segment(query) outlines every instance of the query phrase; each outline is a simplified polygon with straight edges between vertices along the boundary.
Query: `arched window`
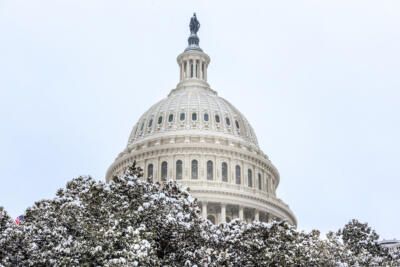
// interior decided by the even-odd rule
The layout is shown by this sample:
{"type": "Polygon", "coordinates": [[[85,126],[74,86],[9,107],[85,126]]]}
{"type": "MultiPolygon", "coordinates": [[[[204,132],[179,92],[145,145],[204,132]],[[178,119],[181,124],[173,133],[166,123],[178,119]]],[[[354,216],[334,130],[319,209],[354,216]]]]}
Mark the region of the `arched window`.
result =
{"type": "Polygon", "coordinates": [[[207,160],[207,179],[209,180],[213,180],[213,163],[210,159],[208,162],[207,160]]]}
{"type": "Polygon", "coordinates": [[[241,184],[241,169],[239,165],[236,165],[235,172],[236,184],[241,184]]]}
{"type": "Polygon", "coordinates": [[[228,180],[228,172],[227,163],[225,162],[223,162],[221,167],[222,177],[222,181],[227,182],[228,180]]]}
{"type": "Polygon", "coordinates": [[[162,115],[161,117],[160,115],[158,119],[158,124],[161,124],[163,119],[162,115]]]}
{"type": "Polygon", "coordinates": [[[192,180],[193,179],[198,179],[198,161],[196,160],[192,160],[191,165],[192,180]]]}
{"type": "Polygon", "coordinates": [[[197,120],[197,113],[192,113],[192,120],[195,121],[197,120]]]}
{"type": "Polygon", "coordinates": [[[261,190],[262,190],[262,178],[261,173],[258,173],[258,189],[261,190]]]}
{"type": "Polygon", "coordinates": [[[149,164],[147,168],[147,177],[149,178],[153,178],[153,171],[154,167],[153,164],[149,164]]]}
{"type": "Polygon", "coordinates": [[[239,129],[240,127],[239,123],[236,119],[235,123],[237,128],[239,129]]]}
{"type": "Polygon", "coordinates": [[[162,181],[166,181],[168,169],[168,165],[166,161],[164,161],[163,163],[162,161],[161,170],[161,179],[162,181]]]}
{"type": "Polygon", "coordinates": [[[205,113],[204,116],[204,121],[209,121],[209,117],[208,113],[205,113]]]}
{"type": "Polygon", "coordinates": [[[148,122],[148,127],[151,127],[152,125],[153,119],[150,119],[149,124],[148,122]]]}
{"type": "Polygon", "coordinates": [[[182,160],[178,160],[176,163],[176,180],[181,180],[182,178],[182,167],[183,165],[182,160]]]}
{"type": "Polygon", "coordinates": [[[180,113],[180,119],[181,121],[185,120],[185,113],[180,113]]]}
{"type": "Polygon", "coordinates": [[[226,121],[226,123],[229,127],[230,125],[230,120],[227,116],[225,119],[226,121]]]}
{"type": "Polygon", "coordinates": [[[170,114],[168,118],[168,122],[172,122],[173,120],[173,114],[170,114]]]}
{"type": "Polygon", "coordinates": [[[220,119],[219,115],[215,115],[215,119],[216,123],[220,123],[220,119]]]}
{"type": "Polygon", "coordinates": [[[252,174],[252,170],[248,169],[248,186],[251,187],[253,186],[252,174]]]}
{"type": "Polygon", "coordinates": [[[143,122],[140,129],[141,129],[142,132],[144,127],[144,122],[143,122]]]}

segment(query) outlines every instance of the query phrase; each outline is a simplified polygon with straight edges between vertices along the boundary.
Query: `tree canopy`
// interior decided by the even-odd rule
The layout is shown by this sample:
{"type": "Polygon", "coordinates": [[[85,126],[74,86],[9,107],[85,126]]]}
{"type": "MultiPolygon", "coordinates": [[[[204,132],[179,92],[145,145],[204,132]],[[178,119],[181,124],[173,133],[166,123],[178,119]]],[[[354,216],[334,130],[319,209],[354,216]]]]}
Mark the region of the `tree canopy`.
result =
{"type": "Polygon", "coordinates": [[[378,235],[366,224],[353,220],[336,232],[331,232],[321,238],[319,231],[303,232],[285,222],[276,222],[268,223],[254,222],[249,224],[235,220],[229,223],[215,225],[201,218],[197,200],[192,197],[188,190],[171,181],[161,184],[143,180],[141,170],[133,165],[122,175],[107,183],[95,180],[90,177],[79,177],[68,182],[65,188],[59,190],[53,199],[39,201],[26,210],[24,221],[17,225],[0,206],[0,266],[375,266],[399,266],[399,256],[391,254],[377,243],[378,235]]]}

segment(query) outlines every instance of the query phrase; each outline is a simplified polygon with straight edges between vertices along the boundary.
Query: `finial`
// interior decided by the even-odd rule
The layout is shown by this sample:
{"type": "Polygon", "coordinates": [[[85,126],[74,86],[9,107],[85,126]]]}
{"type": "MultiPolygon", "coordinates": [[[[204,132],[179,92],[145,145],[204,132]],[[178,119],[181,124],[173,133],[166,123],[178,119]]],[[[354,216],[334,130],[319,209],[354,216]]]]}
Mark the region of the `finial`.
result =
{"type": "Polygon", "coordinates": [[[186,51],[191,50],[195,50],[202,51],[200,47],[199,46],[199,38],[197,35],[198,30],[199,32],[200,24],[197,18],[196,13],[194,13],[190,20],[189,28],[190,30],[190,35],[188,39],[188,47],[184,50],[186,51]]]}

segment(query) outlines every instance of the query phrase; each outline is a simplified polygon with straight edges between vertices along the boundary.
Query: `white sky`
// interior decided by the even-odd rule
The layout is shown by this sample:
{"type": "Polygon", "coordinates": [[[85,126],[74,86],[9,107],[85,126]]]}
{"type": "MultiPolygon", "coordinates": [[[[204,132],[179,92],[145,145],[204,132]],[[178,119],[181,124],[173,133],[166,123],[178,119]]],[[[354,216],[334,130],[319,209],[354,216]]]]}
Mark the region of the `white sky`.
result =
{"type": "Polygon", "coordinates": [[[255,129],[261,147],[280,171],[281,177],[278,196],[290,205],[297,217],[300,229],[336,230],[354,217],[367,222],[384,238],[400,237],[399,221],[400,153],[400,1],[101,1],[97,0],[35,1],[0,0],[0,203],[15,217],[38,200],[53,197],[57,189],[74,177],[89,174],[98,179],[103,179],[106,170],[126,144],[130,131],[137,119],[154,103],[167,95],[178,82],[178,68],[175,57],[186,47],[189,18],[195,10],[202,25],[199,32],[201,48],[211,56],[209,79],[212,88],[242,111],[255,129]]]}

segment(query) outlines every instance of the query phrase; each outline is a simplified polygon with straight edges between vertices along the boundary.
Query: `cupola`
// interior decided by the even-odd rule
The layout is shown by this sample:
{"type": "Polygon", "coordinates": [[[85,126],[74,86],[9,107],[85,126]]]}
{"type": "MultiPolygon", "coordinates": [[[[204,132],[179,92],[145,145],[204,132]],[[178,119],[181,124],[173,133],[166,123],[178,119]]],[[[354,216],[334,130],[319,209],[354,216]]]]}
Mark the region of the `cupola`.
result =
{"type": "Polygon", "coordinates": [[[203,52],[199,45],[200,40],[197,34],[200,27],[200,23],[197,19],[195,12],[192,18],[191,18],[189,26],[190,30],[190,35],[188,39],[188,45],[184,52],[177,57],[177,61],[180,68],[180,82],[177,87],[186,81],[198,81],[207,83],[207,69],[210,62],[210,58],[207,54],[203,52]]]}

